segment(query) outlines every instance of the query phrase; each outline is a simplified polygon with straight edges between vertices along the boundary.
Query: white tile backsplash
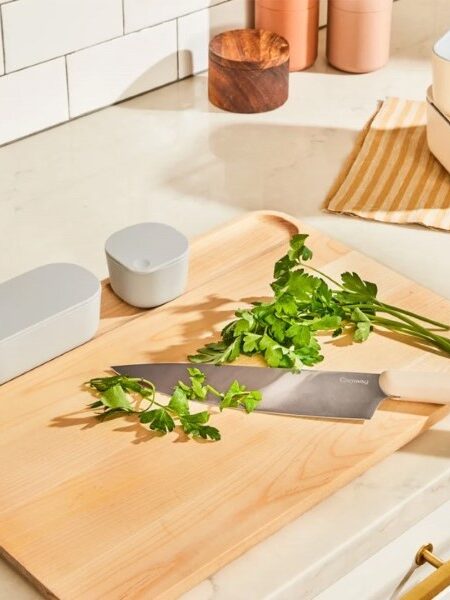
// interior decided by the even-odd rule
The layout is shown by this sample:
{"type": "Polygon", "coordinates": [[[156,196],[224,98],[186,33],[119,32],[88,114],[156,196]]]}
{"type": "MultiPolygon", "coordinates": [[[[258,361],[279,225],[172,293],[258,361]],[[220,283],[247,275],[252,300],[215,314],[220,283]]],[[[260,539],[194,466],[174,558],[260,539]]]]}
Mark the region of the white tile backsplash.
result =
{"type": "Polygon", "coordinates": [[[226,30],[250,26],[253,14],[252,8],[253,0],[231,0],[225,3],[179,18],[178,23],[179,78],[208,69],[208,48],[209,40],[215,35],[226,30]]]}
{"type": "Polygon", "coordinates": [[[177,79],[177,59],[176,22],[171,21],[73,54],[67,57],[70,112],[71,118],[82,114],[168,83],[177,79]]]}
{"type": "Polygon", "coordinates": [[[66,82],[65,59],[59,58],[0,78],[0,144],[5,143],[64,121],[68,119],[67,91],[66,82]]]}
{"type": "Polygon", "coordinates": [[[41,62],[81,48],[86,47],[123,34],[122,0],[17,0],[2,6],[6,67],[8,72],[41,62]]]}
{"type": "Polygon", "coordinates": [[[0,27],[0,145],[56,124],[166,84],[207,68],[208,45],[210,37],[226,29],[253,25],[254,0],[0,0],[0,15],[3,28],[3,41],[0,27]]]}
{"type": "Polygon", "coordinates": [[[225,0],[124,0],[125,30],[127,32],[133,31],[166,21],[188,13],[212,6],[224,1],[225,0]]]}

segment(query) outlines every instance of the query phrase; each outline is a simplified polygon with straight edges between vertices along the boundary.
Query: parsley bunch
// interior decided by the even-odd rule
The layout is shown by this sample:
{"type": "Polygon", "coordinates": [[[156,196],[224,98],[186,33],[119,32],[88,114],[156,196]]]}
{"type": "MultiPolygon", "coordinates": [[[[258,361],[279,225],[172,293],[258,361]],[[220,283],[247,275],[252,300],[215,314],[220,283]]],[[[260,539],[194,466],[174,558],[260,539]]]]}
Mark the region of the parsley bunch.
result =
{"type": "Polygon", "coordinates": [[[207,424],[210,417],[209,410],[191,414],[189,400],[204,401],[209,393],[219,398],[220,411],[225,408],[234,408],[243,407],[248,413],[253,411],[261,399],[261,392],[248,390],[236,380],[231,384],[226,392],[222,393],[207,383],[205,374],[197,368],[188,369],[189,384],[179,381],[175,386],[167,406],[156,401],[156,389],[153,383],[144,379],[121,376],[95,378],[87,382],[88,387],[96,392],[99,398],[88,406],[93,409],[102,409],[98,416],[102,420],[135,414],[141,424],[148,424],[150,429],[164,434],[173,431],[177,425],[188,435],[216,441],[221,439],[219,430],[207,424]],[[145,408],[140,408],[143,402],[145,408]]]}
{"type": "Polygon", "coordinates": [[[357,273],[343,272],[340,283],[306,263],[313,257],[312,251],[305,245],[308,235],[299,233],[291,238],[289,252],[275,263],[273,284],[274,298],[268,302],[255,302],[252,308],[239,310],[235,312],[236,319],[227,324],[222,331],[222,338],[219,342],[208,344],[189,357],[190,362],[219,364],[232,362],[240,355],[262,355],[270,367],[284,367],[299,371],[304,366],[312,366],[323,360],[318,334],[325,332],[337,337],[351,333],[354,342],[363,342],[368,338],[375,326],[400,333],[418,341],[424,349],[436,348],[450,356],[450,339],[441,335],[436,331],[448,331],[450,326],[400,308],[381,302],[377,297],[378,290],[376,284],[363,280],[357,273]]]}

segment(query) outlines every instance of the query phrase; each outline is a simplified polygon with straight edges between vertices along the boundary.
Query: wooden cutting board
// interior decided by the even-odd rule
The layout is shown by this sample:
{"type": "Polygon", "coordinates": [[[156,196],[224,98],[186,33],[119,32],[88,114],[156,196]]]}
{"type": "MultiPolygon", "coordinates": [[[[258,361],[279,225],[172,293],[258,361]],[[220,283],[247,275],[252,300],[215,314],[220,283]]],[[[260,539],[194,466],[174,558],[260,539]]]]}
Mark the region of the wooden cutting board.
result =
{"type": "MultiPolygon", "coordinates": [[[[290,236],[298,230],[310,232],[315,265],[334,275],[352,269],[379,284],[382,299],[445,321],[450,319],[450,303],[372,260],[279,213],[255,212],[193,242],[189,290],[182,298],[152,311],[137,311],[121,303],[105,287],[101,332],[95,340],[0,387],[0,542],[2,554],[49,597],[76,599],[173,599],[390,454],[449,412],[436,405],[385,401],[370,422],[356,423],[257,414],[247,415],[234,410],[212,416],[212,423],[220,428],[223,437],[219,443],[195,442],[176,432],[162,438],[129,419],[98,423],[85,408],[91,398],[82,388],[82,382],[107,372],[109,365],[153,361],[184,361],[187,354],[214,337],[238,305],[268,294],[274,262],[285,252],[290,236]]],[[[421,349],[386,332],[380,332],[361,345],[324,338],[325,369],[380,371],[389,368],[450,371],[449,359],[421,349]]]]}

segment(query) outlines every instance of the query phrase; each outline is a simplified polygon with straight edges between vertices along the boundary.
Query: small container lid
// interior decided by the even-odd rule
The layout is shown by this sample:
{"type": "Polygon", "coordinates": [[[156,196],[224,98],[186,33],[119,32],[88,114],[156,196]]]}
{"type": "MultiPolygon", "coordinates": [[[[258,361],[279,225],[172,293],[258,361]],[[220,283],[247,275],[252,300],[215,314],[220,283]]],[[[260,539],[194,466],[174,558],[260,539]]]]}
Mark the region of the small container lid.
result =
{"type": "Polygon", "coordinates": [[[50,318],[83,305],[97,295],[100,291],[100,282],[91,272],[78,265],[66,263],[55,263],[39,267],[0,284],[0,341],[21,332],[50,318]]]}
{"type": "Polygon", "coordinates": [[[329,8],[341,10],[354,13],[367,13],[387,11],[391,11],[392,9],[393,0],[329,0],[329,8]]]}
{"type": "Polygon", "coordinates": [[[241,29],[228,31],[215,36],[211,41],[209,47],[209,59],[222,66],[233,69],[252,70],[263,70],[279,66],[289,61],[289,43],[278,34],[260,29],[241,29]]]}
{"type": "Polygon", "coordinates": [[[275,11],[280,12],[291,12],[302,11],[312,9],[318,7],[319,3],[319,0],[259,0],[258,3],[259,6],[265,8],[275,11]]]}
{"type": "Polygon", "coordinates": [[[127,269],[140,274],[146,274],[164,267],[184,257],[188,251],[189,246],[187,238],[180,232],[171,226],[164,223],[150,222],[137,224],[123,229],[111,235],[106,242],[105,249],[107,255],[127,269]]]}
{"type": "Polygon", "coordinates": [[[450,30],[434,44],[433,51],[437,56],[443,59],[450,62],[450,30]]]}

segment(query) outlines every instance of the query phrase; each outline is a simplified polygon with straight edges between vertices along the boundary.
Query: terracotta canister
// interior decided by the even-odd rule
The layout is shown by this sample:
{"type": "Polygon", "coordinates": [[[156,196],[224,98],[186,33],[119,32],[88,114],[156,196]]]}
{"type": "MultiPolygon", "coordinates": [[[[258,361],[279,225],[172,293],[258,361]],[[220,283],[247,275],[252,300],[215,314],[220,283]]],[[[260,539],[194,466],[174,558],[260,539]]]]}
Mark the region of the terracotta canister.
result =
{"type": "Polygon", "coordinates": [[[448,117],[450,117],[450,29],[441,39],[437,41],[433,48],[432,64],[433,76],[433,86],[434,104],[448,117]]]}
{"type": "Polygon", "coordinates": [[[255,23],[257,28],[275,32],[283,37],[289,42],[290,50],[290,72],[305,69],[312,65],[317,58],[318,38],[319,4],[319,0],[255,0],[255,23]]]}
{"type": "Polygon", "coordinates": [[[327,51],[327,56],[329,63],[338,69],[349,72],[362,73],[373,71],[382,67],[388,62],[389,56],[392,9],[393,0],[328,0],[327,51]]]}

